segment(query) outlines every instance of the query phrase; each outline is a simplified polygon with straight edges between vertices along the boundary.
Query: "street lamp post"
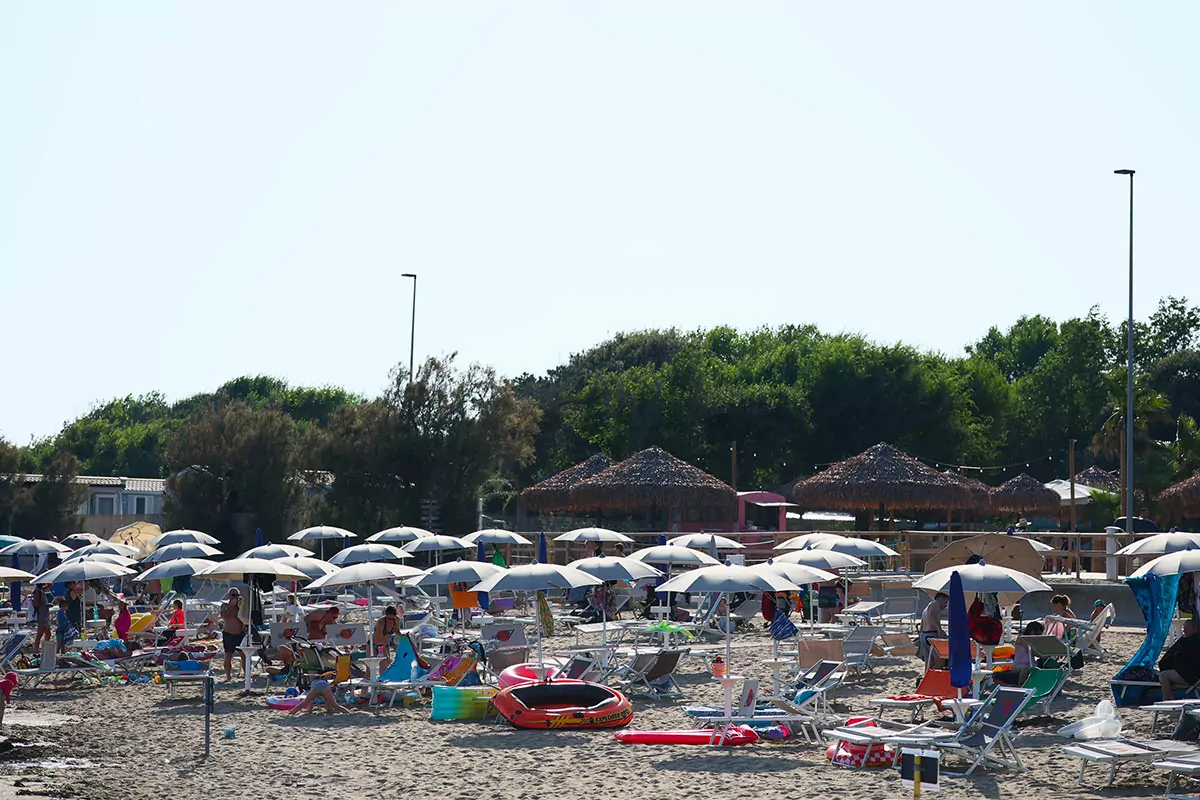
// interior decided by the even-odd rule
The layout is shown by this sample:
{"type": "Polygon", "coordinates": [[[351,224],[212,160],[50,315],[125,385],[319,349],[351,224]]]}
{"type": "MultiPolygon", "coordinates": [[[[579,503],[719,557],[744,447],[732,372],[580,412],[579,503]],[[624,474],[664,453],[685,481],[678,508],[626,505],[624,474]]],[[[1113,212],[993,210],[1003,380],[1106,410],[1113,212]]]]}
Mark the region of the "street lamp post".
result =
{"type": "Polygon", "coordinates": [[[411,278],[413,282],[412,295],[411,330],[410,331],[410,362],[409,383],[413,383],[414,377],[415,331],[416,288],[417,290],[417,275],[414,273],[403,273],[401,277],[411,278]]]}
{"type": "Polygon", "coordinates": [[[1127,399],[1126,422],[1126,533],[1129,541],[1133,532],[1134,500],[1133,458],[1134,454],[1134,321],[1133,298],[1134,282],[1133,237],[1134,189],[1134,169],[1114,170],[1114,174],[1129,176],[1129,301],[1127,331],[1128,335],[1127,348],[1127,399]]]}

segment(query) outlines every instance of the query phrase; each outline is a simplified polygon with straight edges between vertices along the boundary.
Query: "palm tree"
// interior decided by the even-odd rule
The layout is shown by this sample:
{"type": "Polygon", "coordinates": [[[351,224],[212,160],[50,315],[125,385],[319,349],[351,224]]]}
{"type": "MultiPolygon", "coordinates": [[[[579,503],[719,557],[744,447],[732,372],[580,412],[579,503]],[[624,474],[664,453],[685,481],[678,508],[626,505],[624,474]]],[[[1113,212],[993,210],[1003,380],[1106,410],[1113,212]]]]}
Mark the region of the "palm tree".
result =
{"type": "MultiPolygon", "coordinates": [[[[1092,449],[1095,454],[1119,461],[1122,487],[1126,487],[1126,458],[1125,454],[1126,434],[1126,398],[1111,397],[1107,407],[1105,420],[1092,439],[1092,449]]],[[[1134,415],[1134,458],[1144,456],[1154,441],[1150,435],[1151,427],[1171,422],[1169,402],[1163,394],[1143,389],[1135,394],[1134,415]]],[[[1124,490],[1121,494],[1123,513],[1131,513],[1125,507],[1127,499],[1124,490]]]]}

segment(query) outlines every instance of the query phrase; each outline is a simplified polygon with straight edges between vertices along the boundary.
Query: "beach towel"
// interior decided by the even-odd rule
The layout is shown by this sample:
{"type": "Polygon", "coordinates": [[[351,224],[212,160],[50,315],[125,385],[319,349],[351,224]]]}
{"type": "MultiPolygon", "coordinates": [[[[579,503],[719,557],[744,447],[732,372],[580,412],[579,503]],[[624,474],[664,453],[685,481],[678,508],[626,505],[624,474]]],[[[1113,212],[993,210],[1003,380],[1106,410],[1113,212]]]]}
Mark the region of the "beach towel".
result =
{"type": "Polygon", "coordinates": [[[781,641],[791,639],[797,636],[798,632],[797,628],[790,620],[786,609],[780,608],[776,613],[774,618],[771,623],[770,630],[771,638],[777,641],[781,641]]]}
{"type": "Polygon", "coordinates": [[[554,631],[554,621],[552,611],[545,593],[540,590],[536,592],[537,602],[537,615],[543,637],[549,637],[553,635],[554,631]]]}

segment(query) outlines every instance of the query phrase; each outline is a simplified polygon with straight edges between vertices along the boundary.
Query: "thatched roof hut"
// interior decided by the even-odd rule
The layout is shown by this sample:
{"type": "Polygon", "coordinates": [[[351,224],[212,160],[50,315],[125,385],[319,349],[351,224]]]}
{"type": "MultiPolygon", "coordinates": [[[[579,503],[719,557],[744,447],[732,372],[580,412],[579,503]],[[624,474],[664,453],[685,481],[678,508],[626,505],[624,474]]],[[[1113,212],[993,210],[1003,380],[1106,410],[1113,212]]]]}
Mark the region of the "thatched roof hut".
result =
{"type": "Polygon", "coordinates": [[[1003,512],[1057,514],[1061,507],[1061,499],[1057,493],[1045,487],[1040,481],[1025,473],[1021,473],[998,487],[991,490],[992,506],[994,510],[1003,512]]]}
{"type": "Polygon", "coordinates": [[[570,492],[571,506],[576,509],[630,510],[687,506],[731,510],[735,507],[737,492],[722,481],[657,447],[652,447],[641,451],[601,472],[578,483],[570,492]]]}
{"type": "Polygon", "coordinates": [[[1092,466],[1076,474],[1074,482],[1085,486],[1115,493],[1120,493],[1122,489],[1119,478],[1108,471],[1092,466]]]}
{"type": "Polygon", "coordinates": [[[889,509],[942,509],[972,507],[972,493],[964,486],[887,443],[880,443],[857,455],[832,465],[820,473],[796,484],[792,494],[798,504],[811,508],[854,510],[869,510],[882,506],[889,509]]]}
{"type": "Polygon", "coordinates": [[[570,491],[582,481],[605,470],[614,464],[613,460],[604,454],[595,454],[587,459],[549,477],[544,480],[525,489],[521,494],[521,499],[527,508],[537,511],[552,511],[570,508],[570,491]]]}
{"type": "Polygon", "coordinates": [[[1192,477],[1171,486],[1161,492],[1158,498],[1166,510],[1180,517],[1200,517],[1200,473],[1192,477]]]}
{"type": "Polygon", "coordinates": [[[978,479],[959,474],[949,469],[943,473],[948,479],[968,492],[970,497],[970,504],[968,508],[981,511],[991,509],[991,488],[978,479]]]}

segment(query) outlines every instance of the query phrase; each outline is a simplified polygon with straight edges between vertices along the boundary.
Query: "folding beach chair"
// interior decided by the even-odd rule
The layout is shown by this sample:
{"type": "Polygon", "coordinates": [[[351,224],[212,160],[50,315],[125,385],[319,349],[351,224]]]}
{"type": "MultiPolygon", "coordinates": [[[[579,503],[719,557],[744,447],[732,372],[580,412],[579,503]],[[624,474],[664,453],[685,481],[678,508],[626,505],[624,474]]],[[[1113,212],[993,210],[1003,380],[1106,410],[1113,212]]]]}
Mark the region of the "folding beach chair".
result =
{"type": "Polygon", "coordinates": [[[821,660],[797,676],[794,689],[798,692],[807,689],[821,688],[836,685],[844,675],[843,665],[841,661],[827,660],[821,660]]]}
{"type": "Polygon", "coordinates": [[[1069,671],[1063,667],[1045,668],[1032,667],[1021,688],[1032,690],[1031,698],[1026,711],[1040,704],[1048,714],[1050,705],[1057,697],[1068,677],[1069,671]]]}
{"type": "MultiPolygon", "coordinates": [[[[910,740],[903,736],[886,739],[889,744],[931,744],[935,747],[971,759],[971,764],[961,776],[970,775],[981,763],[1025,771],[1015,747],[1012,725],[1030,701],[1032,690],[1012,687],[1001,687],[994,690],[952,739],[928,742],[920,737],[910,740]]],[[[957,774],[943,771],[947,775],[957,774]]]]}
{"type": "Polygon", "coordinates": [[[882,627],[862,625],[853,628],[842,640],[842,659],[844,667],[859,674],[862,670],[874,671],[869,662],[875,641],[883,631],[882,627]]]}
{"type": "Polygon", "coordinates": [[[823,661],[831,661],[841,664],[843,660],[844,648],[843,640],[837,639],[801,639],[798,643],[798,660],[800,669],[807,670],[823,661]]]}
{"type": "Polygon", "coordinates": [[[820,732],[821,736],[836,743],[840,741],[865,747],[864,756],[859,768],[864,768],[869,761],[873,750],[877,747],[882,748],[888,743],[897,739],[918,742],[922,745],[929,746],[940,738],[948,740],[954,736],[954,732],[931,727],[929,722],[916,725],[905,725],[878,719],[871,719],[851,724],[829,728],[820,732]]]}
{"type": "Polygon", "coordinates": [[[893,708],[909,711],[911,723],[919,722],[929,707],[940,706],[943,701],[959,699],[963,698],[963,689],[952,686],[950,682],[950,672],[946,670],[927,670],[914,692],[910,695],[869,698],[868,704],[879,707],[881,716],[884,709],[893,708]]]}
{"type": "Polygon", "coordinates": [[[1076,640],[1076,650],[1085,655],[1093,655],[1103,659],[1112,655],[1101,644],[1101,636],[1104,630],[1112,624],[1116,617],[1116,611],[1114,605],[1110,603],[1102,609],[1101,613],[1085,627],[1079,629],[1079,633],[1076,640]]]}
{"type": "Polygon", "coordinates": [[[0,673],[6,671],[10,664],[16,657],[25,643],[34,633],[28,630],[18,630],[8,635],[0,646],[0,673]]]}
{"type": "Polygon", "coordinates": [[[884,655],[888,657],[895,657],[916,655],[918,651],[916,646],[909,635],[905,633],[883,633],[880,637],[880,647],[884,655]]]}
{"type": "Polygon", "coordinates": [[[1164,759],[1193,757],[1200,756],[1200,749],[1182,742],[1137,740],[1125,738],[1076,742],[1062,748],[1063,754],[1078,758],[1081,762],[1076,786],[1086,786],[1084,776],[1087,765],[1093,763],[1109,766],[1106,787],[1113,784],[1119,766],[1131,763],[1160,761],[1164,759]]]}
{"type": "Polygon", "coordinates": [[[637,654],[632,662],[615,675],[627,691],[631,692],[646,690],[655,699],[685,696],[674,677],[682,658],[686,651],[682,649],[663,649],[657,651],[637,654]]]}
{"type": "Polygon", "coordinates": [[[587,681],[595,681],[601,674],[601,669],[594,659],[581,655],[575,655],[555,674],[556,678],[587,681]]]}

